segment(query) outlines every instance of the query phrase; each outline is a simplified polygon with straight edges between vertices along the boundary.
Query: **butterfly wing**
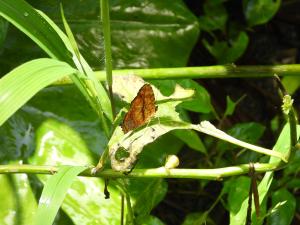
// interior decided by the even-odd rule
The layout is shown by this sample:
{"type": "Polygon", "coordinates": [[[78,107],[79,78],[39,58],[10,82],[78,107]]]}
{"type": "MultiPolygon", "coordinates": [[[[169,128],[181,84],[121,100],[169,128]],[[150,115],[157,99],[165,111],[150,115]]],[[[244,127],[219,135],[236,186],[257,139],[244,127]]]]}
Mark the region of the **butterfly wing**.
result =
{"type": "Polygon", "coordinates": [[[125,133],[138,127],[143,125],[149,121],[152,118],[156,111],[155,100],[153,90],[150,84],[144,84],[146,85],[142,86],[137,95],[133,100],[131,103],[130,108],[126,115],[125,116],[122,124],[122,128],[124,132],[125,133]]]}

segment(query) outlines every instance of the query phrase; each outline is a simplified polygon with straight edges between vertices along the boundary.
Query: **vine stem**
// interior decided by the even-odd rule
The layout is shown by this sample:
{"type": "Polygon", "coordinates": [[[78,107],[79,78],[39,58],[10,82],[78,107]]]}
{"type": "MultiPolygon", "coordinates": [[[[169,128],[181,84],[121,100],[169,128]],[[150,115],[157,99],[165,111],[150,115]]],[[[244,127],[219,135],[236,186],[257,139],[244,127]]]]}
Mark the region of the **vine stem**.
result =
{"type": "MultiPolygon", "coordinates": [[[[131,173],[127,174],[120,172],[115,171],[111,169],[105,169],[94,174],[91,171],[91,167],[87,167],[86,170],[79,174],[79,176],[93,177],[114,178],[138,178],[136,177],[145,178],[184,178],[199,179],[216,180],[220,180],[226,177],[240,175],[249,173],[249,164],[240,164],[242,165],[213,169],[167,169],[163,167],[147,169],[134,169],[131,173]]],[[[53,175],[59,170],[59,166],[40,166],[23,164],[21,165],[15,164],[17,165],[0,165],[0,174],[12,174],[16,173],[39,174],[46,174],[53,175]]],[[[264,173],[268,171],[273,171],[281,168],[278,163],[255,163],[254,166],[256,173],[264,173]]]]}
{"type": "MultiPolygon", "coordinates": [[[[200,78],[240,78],[251,77],[255,78],[268,77],[273,77],[275,73],[281,76],[298,76],[300,73],[300,64],[278,65],[267,65],[245,66],[238,66],[231,64],[229,65],[217,65],[213,66],[191,67],[165,68],[141,69],[135,69],[113,70],[112,73],[115,76],[134,75],[139,76],[145,79],[176,79],[189,78],[193,79],[200,78]]],[[[107,80],[105,71],[95,71],[96,75],[99,81],[103,81],[107,80]]],[[[57,85],[69,84],[72,80],[65,78],[55,83],[57,85]]]]}

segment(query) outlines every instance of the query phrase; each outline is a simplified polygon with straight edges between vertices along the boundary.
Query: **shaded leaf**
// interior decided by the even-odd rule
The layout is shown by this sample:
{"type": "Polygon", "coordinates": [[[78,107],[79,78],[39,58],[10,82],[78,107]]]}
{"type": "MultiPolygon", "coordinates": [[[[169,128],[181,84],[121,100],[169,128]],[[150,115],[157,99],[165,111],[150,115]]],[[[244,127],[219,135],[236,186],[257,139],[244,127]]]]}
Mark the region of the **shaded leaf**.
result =
{"type": "Polygon", "coordinates": [[[194,224],[201,225],[203,224],[208,225],[214,225],[215,223],[209,218],[207,218],[208,216],[207,212],[201,212],[199,213],[191,213],[187,215],[182,225],[196,225],[194,224]]]}
{"type": "Polygon", "coordinates": [[[181,107],[188,110],[195,112],[205,113],[209,113],[211,112],[213,107],[212,107],[209,94],[204,87],[203,87],[196,82],[192,80],[188,79],[182,79],[180,80],[176,80],[176,84],[177,83],[181,86],[186,89],[192,89],[196,92],[195,93],[192,99],[190,99],[186,100],[179,105],[181,107]]]}
{"type": "MultiPolygon", "coordinates": [[[[137,224],[141,224],[147,217],[149,217],[151,210],[164,198],[167,191],[167,183],[161,179],[154,179],[148,183],[145,189],[142,190],[139,194],[138,198],[135,199],[135,203],[133,208],[135,216],[136,222],[137,224]]],[[[141,179],[137,180],[136,180],[135,184],[141,180],[141,179]]]]}
{"type": "Polygon", "coordinates": [[[296,206],[296,200],[294,196],[286,189],[279,189],[279,190],[273,193],[272,194],[272,207],[276,206],[278,203],[282,203],[285,202],[284,204],[279,207],[278,207],[276,211],[272,213],[269,219],[270,224],[275,225],[286,225],[291,224],[292,221],[294,217],[296,206]]]}
{"type": "MultiPolygon", "coordinates": [[[[259,185],[258,184],[258,189],[260,205],[262,211],[261,214],[265,213],[266,209],[267,194],[272,183],[273,177],[273,172],[267,172],[264,176],[259,185]]],[[[274,151],[279,152],[283,154],[286,154],[290,149],[290,132],[288,124],[283,128],[283,129],[274,147],[273,146],[274,151]]],[[[230,224],[239,225],[244,225],[245,223],[247,210],[248,198],[247,198],[243,200],[244,201],[240,204],[240,208],[238,212],[233,212],[230,222],[230,224]]],[[[254,213],[254,207],[252,207],[252,220],[253,224],[262,224],[263,221],[257,221],[256,215],[254,213]]],[[[275,157],[271,157],[269,161],[269,163],[279,163],[280,161],[279,159],[275,157]]],[[[300,126],[297,127],[298,133],[297,131],[299,137],[300,126]]]]}
{"type": "MultiPolygon", "coordinates": [[[[252,122],[248,122],[250,123],[240,123],[236,124],[231,128],[227,131],[229,135],[249,143],[256,143],[263,134],[265,130],[265,127],[258,123],[252,122]]],[[[219,142],[218,145],[218,149],[223,150],[221,151],[229,150],[236,147],[229,143],[225,142],[219,142]]]]}
{"type": "Polygon", "coordinates": [[[262,24],[263,24],[269,21],[275,14],[278,10],[280,6],[281,2],[281,0],[243,0],[243,8],[248,24],[251,26],[262,24]]]}
{"type": "MultiPolygon", "coordinates": [[[[190,11],[182,1],[164,0],[165,1],[155,0],[138,1],[132,0],[110,1],[111,8],[110,13],[111,25],[113,68],[131,68],[162,67],[185,66],[188,60],[191,51],[198,38],[199,32],[199,27],[197,19],[190,11]],[[133,6],[135,10],[131,10],[133,6]]],[[[80,51],[89,64],[94,68],[100,69],[104,67],[104,51],[102,31],[101,25],[99,19],[99,2],[92,0],[83,1],[79,0],[74,0],[71,2],[63,1],[64,11],[68,22],[75,36],[80,51]]],[[[23,38],[19,38],[20,34],[12,30],[9,35],[10,41],[6,43],[6,49],[4,53],[7,56],[14,57],[14,61],[8,60],[7,61],[1,60],[1,66],[6,66],[14,67],[15,63],[19,64],[37,55],[38,50],[29,42],[23,38]],[[17,39],[20,46],[30,46],[21,52],[16,49],[15,44],[17,39]]],[[[62,24],[58,2],[54,2],[50,0],[45,0],[42,2],[30,0],[30,2],[34,7],[43,11],[60,26],[62,24]]]]}
{"type": "Polygon", "coordinates": [[[223,30],[225,29],[225,25],[227,21],[228,15],[225,7],[224,6],[222,1],[206,1],[203,6],[204,14],[204,16],[200,16],[199,18],[199,22],[200,28],[206,31],[211,31],[221,29],[219,30],[223,30]]]}
{"type": "Polygon", "coordinates": [[[191,148],[200,152],[207,154],[207,151],[202,141],[196,132],[192,130],[175,130],[171,133],[175,136],[181,140],[185,143],[191,148]]]}
{"type": "Polygon", "coordinates": [[[214,56],[219,64],[233,63],[234,62],[241,56],[242,56],[246,49],[248,45],[249,39],[246,33],[244,32],[239,32],[238,36],[234,38],[230,39],[229,43],[224,41],[214,41],[211,45],[207,40],[203,40],[203,43],[205,47],[210,53],[210,54],[214,56]]]}

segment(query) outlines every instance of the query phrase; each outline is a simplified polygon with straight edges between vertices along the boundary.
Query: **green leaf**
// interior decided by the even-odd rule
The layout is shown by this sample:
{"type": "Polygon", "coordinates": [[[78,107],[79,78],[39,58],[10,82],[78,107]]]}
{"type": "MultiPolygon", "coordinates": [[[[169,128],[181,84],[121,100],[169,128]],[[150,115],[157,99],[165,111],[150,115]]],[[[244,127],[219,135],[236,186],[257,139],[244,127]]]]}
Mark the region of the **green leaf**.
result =
{"type": "MultiPolygon", "coordinates": [[[[119,224],[120,206],[121,206],[119,193],[114,186],[110,184],[108,188],[111,196],[110,200],[105,200],[103,192],[105,182],[101,179],[82,177],[78,177],[74,182],[66,196],[62,208],[75,224],[97,224],[100,220],[102,224],[119,224]]],[[[92,153],[87,148],[87,144],[78,133],[69,126],[61,122],[56,121],[52,119],[47,119],[37,130],[37,146],[35,154],[30,160],[31,164],[42,165],[93,165],[92,153]]],[[[136,181],[129,179],[131,201],[135,203],[135,199],[141,198],[143,191],[148,189],[147,186],[152,184],[152,180],[146,180],[136,179],[136,181]]],[[[158,141],[162,144],[153,146],[152,150],[159,150],[166,149],[166,145],[171,148],[167,150],[173,149],[170,153],[176,153],[182,145],[178,144],[170,134],[168,140],[163,144],[162,140],[158,141]],[[165,146],[159,149],[158,146],[165,146]]],[[[145,160],[148,164],[154,161],[154,165],[162,161],[162,156],[158,157],[153,156],[158,154],[150,150],[148,151],[153,157],[146,157],[141,158],[141,164],[145,160]]],[[[157,193],[156,204],[165,194],[165,189],[160,189],[161,193],[157,193]]],[[[38,176],[45,183],[49,176],[38,176]]],[[[165,184],[160,184],[163,188],[165,184]]],[[[164,154],[170,154],[168,152],[164,154]]]]}
{"type": "Polygon", "coordinates": [[[165,225],[165,223],[164,223],[158,218],[151,215],[146,218],[145,219],[145,220],[141,222],[141,225],[165,225]]]}
{"type": "MultiPolygon", "coordinates": [[[[159,102],[157,111],[154,118],[147,124],[140,127],[131,132],[124,134],[120,126],[116,128],[108,144],[112,168],[117,171],[128,172],[132,169],[136,161],[144,146],[155,141],[156,139],[172,130],[181,129],[191,129],[208,134],[221,139],[260,153],[271,155],[281,158],[283,161],[287,161],[285,157],[279,153],[260,147],[249,144],[236,139],[219,130],[207,121],[204,121],[196,125],[185,122],[180,118],[179,113],[175,110],[176,106],[186,98],[193,96],[193,91],[183,89],[179,86],[177,86],[173,95],[167,97],[160,94],[156,88],[153,89],[157,96],[156,101],[159,102]],[[121,159],[117,156],[119,152],[124,150],[128,152],[127,156],[121,159]]],[[[118,95],[122,97],[123,100],[128,101],[130,98],[130,93],[124,88],[129,81],[133,84],[133,88],[138,90],[144,84],[141,79],[133,76],[123,76],[115,79],[114,83],[118,88],[119,92],[118,95]]]]}
{"type": "Polygon", "coordinates": [[[175,136],[181,140],[185,143],[191,148],[200,152],[207,154],[207,151],[202,141],[196,132],[192,130],[175,130],[171,133],[175,136]]]}
{"type": "Polygon", "coordinates": [[[226,109],[224,115],[225,116],[229,116],[233,114],[236,106],[237,104],[237,103],[231,100],[229,96],[226,96],[226,109]]]}
{"type": "Polygon", "coordinates": [[[34,95],[40,90],[53,82],[66,76],[78,72],[67,64],[53,59],[37,59],[24,64],[18,67],[0,79],[0,106],[1,110],[0,119],[0,126],[14,113],[34,95]]]}
{"type": "Polygon", "coordinates": [[[38,93],[24,106],[6,121],[0,128],[0,150],[0,161],[5,162],[8,160],[25,160],[32,154],[35,149],[35,132],[44,121],[50,119],[54,119],[65,123],[71,127],[79,133],[86,144],[91,151],[98,155],[102,153],[107,144],[108,141],[99,123],[99,119],[86,100],[75,86],[68,85],[68,86],[53,87],[53,86],[45,88],[38,93]]]}
{"type": "Polygon", "coordinates": [[[37,204],[29,182],[28,178],[26,174],[18,174],[16,175],[0,175],[0,183],[1,189],[0,196],[1,200],[0,209],[0,218],[1,224],[10,225],[18,224],[19,225],[24,225],[33,224],[34,220],[34,213],[37,208],[37,204]]]}
{"type": "Polygon", "coordinates": [[[293,220],[295,212],[296,206],[296,200],[294,196],[286,189],[279,189],[279,190],[273,193],[272,194],[272,207],[274,207],[278,204],[281,203],[285,203],[279,207],[278,207],[276,211],[272,213],[269,219],[269,223],[273,225],[282,225],[286,224],[286,225],[290,224],[293,220]]]}
{"type": "Polygon", "coordinates": [[[38,12],[27,3],[22,0],[15,0],[11,1],[0,1],[0,11],[1,15],[13,24],[27,35],[35,42],[49,55],[53,58],[56,58],[66,62],[71,65],[75,64],[80,72],[82,72],[81,65],[85,68],[88,79],[93,84],[86,86],[81,79],[86,78],[82,74],[78,73],[74,76],[70,77],[100,116],[104,112],[112,122],[112,112],[109,98],[103,86],[98,82],[91,68],[83,58],[78,59],[72,48],[72,46],[68,38],[52,20],[42,12],[38,12]],[[18,5],[18,7],[14,6],[18,5]]]}
{"type": "Polygon", "coordinates": [[[280,0],[243,0],[243,8],[248,24],[251,26],[262,24],[266,23],[267,22],[275,15],[278,10],[280,6],[281,2],[280,0]]]}
{"type": "MultiPolygon", "coordinates": [[[[264,178],[263,178],[258,186],[259,199],[262,211],[261,213],[265,213],[266,204],[267,200],[267,194],[272,183],[273,177],[273,172],[267,172],[264,176],[264,178]]],[[[290,149],[290,134],[289,125],[287,124],[283,129],[274,147],[273,146],[273,151],[279,152],[283,154],[286,154],[290,149]]],[[[230,224],[237,225],[243,225],[245,224],[247,209],[248,202],[248,198],[244,199],[242,199],[243,201],[239,203],[239,207],[238,212],[234,211],[230,211],[231,216],[230,217],[230,224]]],[[[254,225],[257,224],[262,224],[263,221],[257,221],[257,219],[254,213],[254,211],[252,211],[252,221],[254,225]]],[[[279,163],[280,161],[281,160],[275,157],[271,157],[269,161],[269,163],[279,163]]],[[[299,136],[300,126],[297,127],[297,133],[299,138],[299,136]]],[[[238,186],[242,185],[240,184],[240,182],[238,186]]],[[[254,207],[251,208],[254,210],[254,207]]]]}
{"type": "Polygon", "coordinates": [[[200,16],[199,18],[199,22],[200,28],[206,31],[220,30],[224,30],[226,22],[227,22],[228,16],[226,9],[224,6],[222,1],[217,2],[215,1],[209,1],[209,0],[204,3],[203,8],[204,12],[204,16],[200,16]]]}
{"type": "Polygon", "coordinates": [[[35,136],[34,132],[34,128],[31,124],[26,122],[24,117],[19,114],[21,113],[16,113],[5,123],[0,128],[0,162],[4,163],[11,160],[26,160],[32,153],[35,149],[35,142],[34,138],[35,136]]]}
{"type": "MultiPolygon", "coordinates": [[[[144,222],[150,214],[151,210],[164,198],[166,193],[167,193],[167,183],[161,179],[153,179],[152,181],[148,182],[147,186],[143,189],[139,188],[140,192],[138,198],[136,198],[135,203],[133,208],[135,216],[136,222],[137,224],[141,224],[143,220],[144,222]]],[[[136,180],[135,184],[137,184],[137,182],[143,182],[141,181],[143,180],[140,179],[136,180]]]]}
{"type": "Polygon", "coordinates": [[[284,86],[288,94],[293,95],[295,91],[299,88],[300,84],[300,79],[297,77],[287,76],[282,78],[282,83],[284,86]]]}
{"type": "Polygon", "coordinates": [[[224,41],[214,41],[211,45],[207,40],[203,40],[203,43],[205,47],[210,53],[210,54],[214,56],[219,64],[233,63],[234,62],[240,57],[242,56],[246,49],[248,45],[249,39],[246,33],[244,32],[239,32],[238,36],[233,38],[229,40],[229,43],[224,41]]]}
{"type": "Polygon", "coordinates": [[[71,62],[71,56],[62,40],[55,30],[51,27],[37,11],[26,2],[22,0],[2,0],[0,3],[0,16],[4,17],[7,20],[28,36],[46,52],[51,57],[65,61],[69,63],[71,62]]]}
{"type": "Polygon", "coordinates": [[[39,201],[38,211],[37,209],[35,224],[40,225],[40,224],[49,225],[53,224],[56,215],[65,197],[68,190],[72,184],[72,183],[79,173],[86,169],[86,167],[80,166],[61,166],[57,174],[54,175],[45,183],[43,191],[39,201]]]}
{"type": "MultiPolygon", "coordinates": [[[[165,1],[155,0],[136,1],[134,0],[110,1],[110,7],[111,29],[113,68],[131,68],[162,67],[185,66],[188,60],[193,47],[197,40],[199,33],[199,27],[197,19],[182,1],[164,0],[165,1]]],[[[99,1],[88,0],[88,3],[80,0],[73,0],[72,2],[64,1],[64,11],[68,22],[74,34],[81,53],[92,68],[104,68],[104,51],[102,31],[101,25],[99,19],[99,1]]],[[[17,50],[15,45],[10,45],[7,42],[6,51],[2,54],[14,57],[14,61],[10,60],[1,60],[1,66],[8,66],[13,67],[18,63],[36,54],[36,49],[29,47],[24,51],[21,52],[17,50]]],[[[51,18],[61,27],[62,22],[58,3],[51,0],[37,1],[30,1],[30,3],[36,8],[41,10],[51,18]]],[[[14,33],[9,37],[12,43],[16,43],[16,39],[20,39],[19,46],[32,46],[32,44],[22,38],[18,38],[21,34],[14,33]]],[[[13,6],[20,5],[16,2],[13,6]]]]}
{"type": "Polygon", "coordinates": [[[0,54],[3,50],[3,45],[7,34],[8,26],[8,22],[4,20],[4,19],[0,17],[0,54]]]}
{"type": "MultiPolygon", "coordinates": [[[[120,206],[121,208],[119,191],[113,186],[108,187],[110,194],[110,199],[106,200],[103,193],[104,185],[104,181],[98,178],[78,177],[73,183],[68,192],[61,206],[64,211],[71,219],[75,225],[79,225],[98,224],[100,220],[102,224],[111,224],[115,225],[120,224],[120,206]]],[[[68,165],[81,166],[92,165],[94,162],[93,155],[89,150],[84,140],[80,137],[79,133],[74,130],[69,126],[61,122],[51,119],[49,119],[42,124],[37,130],[36,138],[37,142],[36,152],[30,160],[30,163],[36,165],[68,165]]],[[[37,177],[44,183],[46,183],[50,176],[40,175],[37,177]]]]}
{"type": "Polygon", "coordinates": [[[234,224],[236,225],[241,224],[246,224],[242,221],[246,219],[246,215],[240,213],[242,209],[245,213],[248,206],[246,203],[249,203],[246,201],[248,198],[250,183],[250,179],[246,177],[242,176],[243,177],[234,178],[230,180],[227,184],[229,188],[228,193],[228,203],[230,215],[230,224],[234,224]]]}
{"type": "Polygon", "coordinates": [[[199,213],[191,213],[187,215],[182,225],[196,225],[194,224],[200,225],[204,224],[207,225],[215,225],[215,224],[212,219],[208,218],[208,213],[206,212],[201,212],[199,213]]]}
{"type": "MultiPolygon", "coordinates": [[[[248,122],[250,123],[240,123],[236,124],[231,128],[227,131],[229,135],[246,142],[252,143],[256,143],[263,134],[266,128],[259,123],[252,122],[248,122]]],[[[218,145],[218,149],[224,151],[229,150],[236,147],[229,143],[223,142],[219,142],[218,145]]]]}
{"type": "Polygon", "coordinates": [[[155,141],[144,147],[144,149],[140,155],[139,154],[139,159],[135,168],[152,168],[164,166],[166,159],[168,155],[176,155],[182,148],[184,144],[181,140],[177,139],[178,138],[174,139],[174,137],[171,133],[167,133],[160,138],[155,141]]]}
{"type": "Polygon", "coordinates": [[[188,79],[183,79],[179,80],[176,80],[176,83],[186,89],[192,89],[196,92],[191,100],[186,100],[180,104],[181,107],[188,110],[195,112],[205,113],[209,113],[212,111],[212,107],[209,94],[204,87],[203,87],[196,82],[192,80],[188,79]]]}

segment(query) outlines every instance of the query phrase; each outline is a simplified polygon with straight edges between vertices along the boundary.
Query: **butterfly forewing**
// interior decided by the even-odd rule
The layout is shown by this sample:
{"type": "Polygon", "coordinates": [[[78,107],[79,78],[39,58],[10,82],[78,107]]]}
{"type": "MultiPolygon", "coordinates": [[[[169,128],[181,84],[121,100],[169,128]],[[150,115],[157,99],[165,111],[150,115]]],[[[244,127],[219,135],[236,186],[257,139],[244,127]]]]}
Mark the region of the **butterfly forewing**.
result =
{"type": "Polygon", "coordinates": [[[142,86],[138,92],[137,96],[135,97],[131,103],[129,110],[125,116],[122,124],[122,128],[125,134],[126,133],[130,131],[147,123],[154,115],[156,111],[155,100],[153,90],[150,84],[146,84],[142,86]]]}

